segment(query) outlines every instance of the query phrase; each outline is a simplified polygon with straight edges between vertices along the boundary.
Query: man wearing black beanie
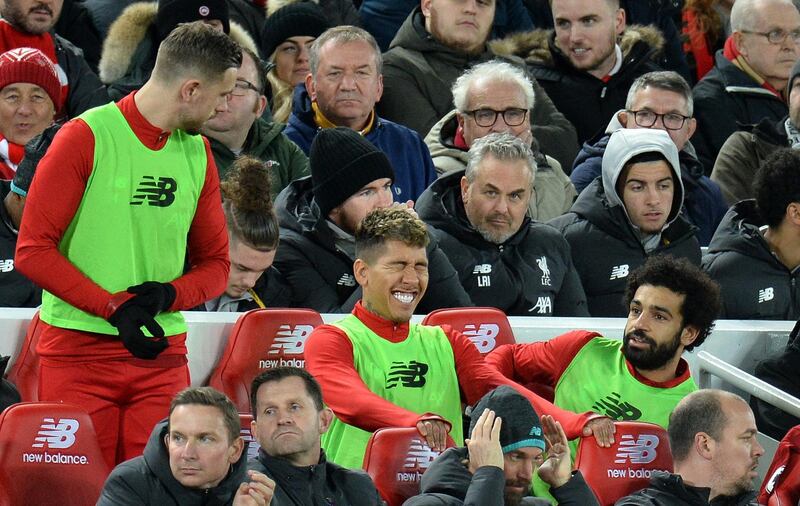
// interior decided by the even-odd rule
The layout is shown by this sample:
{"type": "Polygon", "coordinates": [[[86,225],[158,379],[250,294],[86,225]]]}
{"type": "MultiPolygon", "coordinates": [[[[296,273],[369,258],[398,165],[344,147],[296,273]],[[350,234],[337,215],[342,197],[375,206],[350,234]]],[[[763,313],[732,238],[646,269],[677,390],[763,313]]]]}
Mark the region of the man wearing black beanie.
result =
{"type": "Polygon", "coordinates": [[[517,506],[542,506],[551,504],[547,499],[525,497],[530,489],[531,479],[535,472],[551,487],[551,492],[560,505],[590,506],[599,504],[579,471],[572,472],[567,438],[561,425],[549,415],[539,417],[527,399],[510,386],[502,385],[484,395],[471,411],[469,433],[465,447],[450,448],[441,454],[424,473],[421,480],[421,494],[406,501],[403,506],[452,505],[471,504],[517,506]]]}
{"type": "MultiPolygon", "coordinates": [[[[277,252],[274,265],[284,276],[292,288],[295,306],[311,308],[324,313],[350,312],[361,295],[354,276],[355,244],[353,233],[365,215],[374,209],[395,205],[406,207],[412,214],[411,202],[393,204],[392,184],[395,179],[395,172],[386,155],[368,140],[350,128],[337,127],[320,130],[310,148],[310,176],[293,181],[277,197],[275,207],[280,223],[281,244],[277,252]]],[[[427,312],[436,308],[472,305],[448,259],[433,241],[427,249],[432,275],[431,288],[420,306],[420,312],[427,312]]]]}

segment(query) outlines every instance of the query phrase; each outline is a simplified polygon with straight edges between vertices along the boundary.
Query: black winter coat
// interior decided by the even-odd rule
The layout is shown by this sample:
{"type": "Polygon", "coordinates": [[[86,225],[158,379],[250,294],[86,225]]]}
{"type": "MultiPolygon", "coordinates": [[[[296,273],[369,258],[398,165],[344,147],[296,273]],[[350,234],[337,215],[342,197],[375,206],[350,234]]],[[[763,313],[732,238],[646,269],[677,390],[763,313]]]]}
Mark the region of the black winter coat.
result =
{"type": "Polygon", "coordinates": [[[466,215],[459,184],[465,170],[461,170],[451,172],[439,178],[420,196],[416,206],[419,217],[431,227],[431,232],[459,275],[461,284],[476,305],[497,307],[509,315],[522,316],[588,316],[585,294],[572,263],[569,245],[557,231],[544,224],[525,218],[519,230],[501,245],[486,241],[471,225],[466,215]]]}
{"type": "Polygon", "coordinates": [[[248,462],[248,469],[258,471],[272,478],[276,484],[271,506],[315,506],[320,505],[351,506],[380,506],[384,504],[374,484],[368,474],[361,470],[348,469],[326,460],[325,452],[321,453],[320,462],[314,466],[297,467],[292,465],[286,460],[269,456],[263,450],[259,450],[257,458],[248,462]]]}
{"type": "MultiPolygon", "coordinates": [[[[770,357],[758,363],[755,368],[754,375],[758,378],[774,386],[795,397],[800,397],[800,341],[797,334],[800,330],[799,322],[791,333],[785,350],[776,356],[770,357]]],[[[787,413],[767,402],[760,400],[755,396],[751,396],[750,403],[759,430],[774,439],[781,441],[792,428],[800,423],[800,419],[787,413]]]]}
{"type": "Polygon", "coordinates": [[[84,58],[82,51],[66,39],[57,34],[53,34],[56,51],[56,58],[59,65],[63,70],[67,77],[69,89],[66,103],[63,108],[68,118],[75,118],[87,110],[107,103],[111,101],[107,92],[106,88],[84,58]]]}
{"type": "Polygon", "coordinates": [[[624,317],[628,311],[622,300],[628,275],[644,263],[650,254],[666,254],[686,258],[699,266],[701,259],[700,247],[693,226],[680,216],[662,232],[660,245],[648,255],[631,225],[622,206],[609,206],[600,176],[579,195],[569,213],[547,222],[562,232],[570,245],[574,264],[580,276],[588,301],[589,313],[594,317],[624,317]]]}
{"type": "MultiPolygon", "coordinates": [[[[317,205],[313,200],[312,179],[308,176],[294,181],[279,194],[274,205],[279,218],[281,242],[276,254],[274,264],[291,288],[294,297],[293,306],[310,308],[322,313],[349,313],[361,297],[361,289],[356,282],[353,272],[354,257],[336,246],[334,235],[326,218],[321,216],[317,205]]],[[[458,281],[457,273],[435,241],[431,240],[427,248],[430,278],[427,291],[417,308],[417,313],[424,314],[439,308],[470,306],[474,305],[458,281]]]]}
{"type": "Polygon", "coordinates": [[[732,497],[716,497],[710,503],[708,499],[711,489],[705,488],[693,487],[685,484],[679,475],[656,471],[651,478],[650,486],[633,494],[623,498],[616,502],[615,506],[758,506],[755,497],[755,492],[748,492],[732,497]]]}

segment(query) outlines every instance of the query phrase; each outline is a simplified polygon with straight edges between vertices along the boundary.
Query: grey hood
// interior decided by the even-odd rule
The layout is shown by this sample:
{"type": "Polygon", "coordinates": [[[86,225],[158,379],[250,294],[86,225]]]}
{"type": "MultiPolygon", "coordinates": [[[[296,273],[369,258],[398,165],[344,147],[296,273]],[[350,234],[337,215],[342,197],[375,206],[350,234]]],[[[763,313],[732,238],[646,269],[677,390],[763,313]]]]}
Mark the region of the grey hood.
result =
{"type": "Polygon", "coordinates": [[[670,212],[662,230],[668,227],[680,214],[684,198],[684,187],[681,177],[681,171],[677,148],[670,137],[665,131],[654,129],[627,129],[623,128],[613,132],[610,138],[602,159],[602,182],[606,198],[611,207],[620,206],[624,209],[622,197],[616,192],[616,184],[627,161],[641,153],[656,152],[664,155],[672,169],[675,186],[673,201],[670,212]]]}

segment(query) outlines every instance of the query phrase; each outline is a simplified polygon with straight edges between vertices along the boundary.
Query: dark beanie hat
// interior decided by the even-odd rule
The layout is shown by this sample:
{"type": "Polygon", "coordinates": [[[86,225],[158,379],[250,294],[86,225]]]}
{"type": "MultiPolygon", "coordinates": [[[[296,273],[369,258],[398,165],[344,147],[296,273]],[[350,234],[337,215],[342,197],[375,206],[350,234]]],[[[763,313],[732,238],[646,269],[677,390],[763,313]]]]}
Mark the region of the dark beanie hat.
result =
{"type": "Polygon", "coordinates": [[[787,95],[791,93],[794,84],[794,80],[800,75],[800,60],[798,60],[793,66],[790,72],[789,80],[788,91],[787,95]]]}
{"type": "Polygon", "coordinates": [[[19,83],[28,83],[36,85],[43,89],[50,98],[56,111],[60,110],[61,102],[61,85],[56,68],[46,55],[37,49],[26,47],[19,47],[5,52],[0,55],[0,90],[10,84],[19,83]]]}
{"type": "Polygon", "coordinates": [[[316,38],[329,28],[329,23],[323,12],[316,4],[308,2],[296,2],[280,8],[267,18],[263,31],[262,46],[262,53],[265,58],[269,58],[279,45],[291,37],[298,36],[307,36],[316,38]]]}
{"type": "Polygon", "coordinates": [[[178,24],[204,20],[220,20],[223,25],[224,33],[228,34],[230,30],[229,11],[227,0],[159,0],[156,21],[159,39],[163,41],[178,24]]]}
{"type": "Polygon", "coordinates": [[[545,443],[539,417],[528,400],[510,386],[502,385],[487,393],[471,411],[469,433],[471,434],[476,424],[478,419],[485,409],[493,410],[502,420],[500,435],[500,443],[504,454],[520,448],[533,447],[545,450],[545,443]]]}
{"type": "Polygon", "coordinates": [[[309,154],[310,169],[312,178],[314,198],[323,216],[327,216],[331,210],[340,205],[364,186],[378,179],[384,178],[395,179],[394,171],[386,155],[360,134],[346,127],[322,129],[312,142],[309,154]]]}

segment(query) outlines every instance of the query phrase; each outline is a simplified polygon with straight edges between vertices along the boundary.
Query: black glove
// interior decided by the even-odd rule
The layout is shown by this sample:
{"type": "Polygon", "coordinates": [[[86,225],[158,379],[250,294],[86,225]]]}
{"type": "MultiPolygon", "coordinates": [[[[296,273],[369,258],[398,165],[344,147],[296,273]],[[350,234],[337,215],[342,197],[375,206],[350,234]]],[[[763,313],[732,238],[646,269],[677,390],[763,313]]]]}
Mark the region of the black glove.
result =
{"type": "Polygon", "coordinates": [[[148,314],[146,309],[138,305],[132,304],[135,297],[122,304],[107,320],[118,329],[120,338],[126,348],[134,357],[150,360],[154,359],[168,347],[168,341],[164,334],[163,328],[158,324],[152,315],[148,314]],[[141,329],[142,325],[152,334],[153,338],[145,336],[141,329]]]}
{"type": "Polygon", "coordinates": [[[129,304],[143,308],[150,316],[154,317],[169,308],[176,298],[176,289],[169,283],[162,283],[153,281],[149,281],[141,284],[129,287],[126,292],[136,294],[122,306],[129,304]]]}

